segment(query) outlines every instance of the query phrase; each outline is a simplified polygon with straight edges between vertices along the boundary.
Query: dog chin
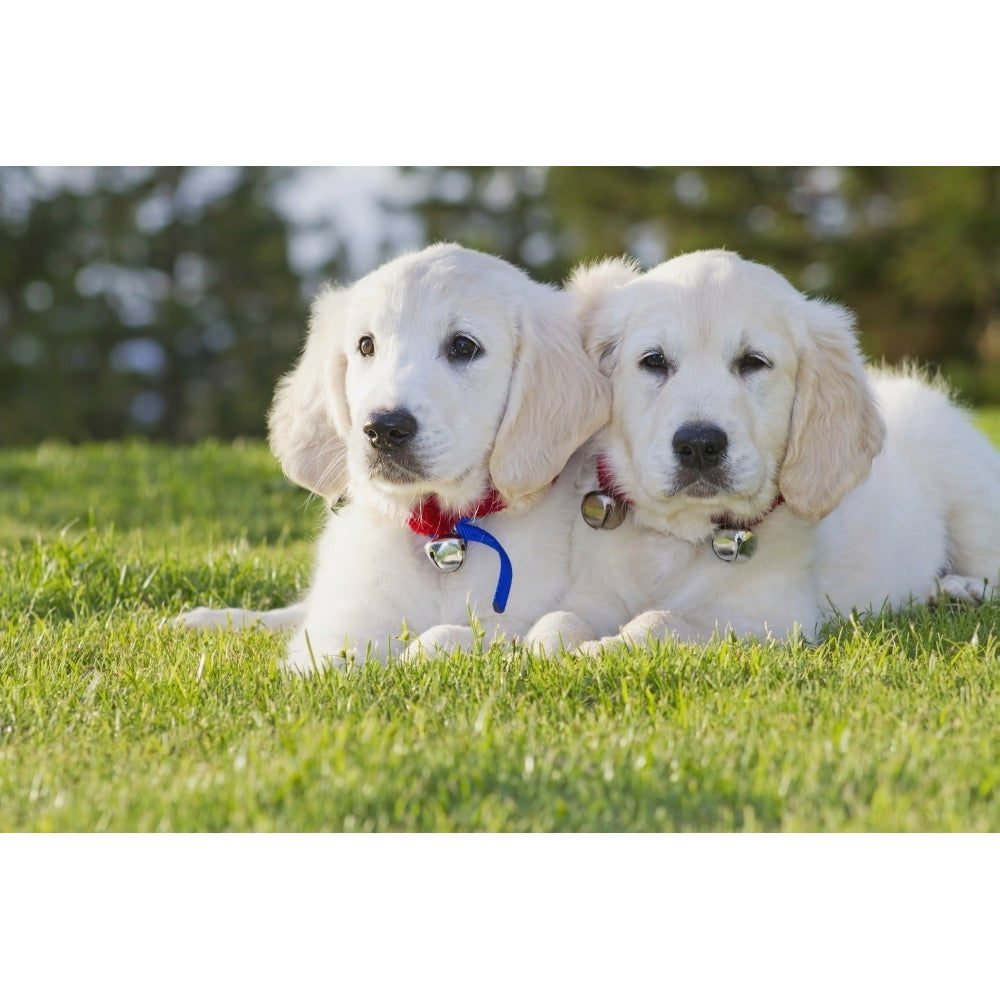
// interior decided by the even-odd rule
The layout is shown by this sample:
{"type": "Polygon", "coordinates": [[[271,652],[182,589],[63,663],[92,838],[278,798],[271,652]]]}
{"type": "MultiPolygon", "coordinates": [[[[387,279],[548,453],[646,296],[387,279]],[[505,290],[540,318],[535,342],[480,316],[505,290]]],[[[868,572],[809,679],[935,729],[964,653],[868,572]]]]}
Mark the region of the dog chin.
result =
{"type": "Polygon", "coordinates": [[[705,481],[701,480],[684,486],[676,487],[665,494],[672,499],[714,500],[727,494],[718,486],[705,481]]]}
{"type": "Polygon", "coordinates": [[[763,516],[772,506],[776,495],[775,491],[761,491],[738,492],[711,487],[707,484],[701,483],[673,493],[666,493],[658,506],[660,515],[671,521],[676,518],[702,523],[722,517],[730,520],[743,521],[753,521],[763,516]]]}
{"type": "Polygon", "coordinates": [[[671,482],[665,492],[667,496],[685,497],[695,499],[706,499],[729,495],[733,492],[733,483],[729,474],[722,469],[706,471],[681,470],[675,473],[671,482]]]}
{"type": "Polygon", "coordinates": [[[408,474],[397,468],[387,473],[383,467],[377,470],[370,469],[363,488],[371,502],[395,518],[414,509],[429,496],[436,496],[440,508],[457,512],[475,505],[488,492],[489,484],[486,475],[467,470],[452,479],[432,477],[426,475],[408,474]]]}
{"type": "Polygon", "coordinates": [[[700,478],[680,485],[676,480],[663,486],[660,492],[647,494],[644,500],[642,490],[636,495],[635,515],[638,522],[649,528],[677,536],[689,542],[698,543],[711,536],[715,528],[713,519],[723,516],[741,520],[753,520],[766,512],[773,500],[773,494],[766,498],[756,489],[745,492],[728,489],[700,478]]]}
{"type": "Polygon", "coordinates": [[[426,481],[423,485],[423,496],[432,495],[436,496],[442,509],[458,512],[473,507],[488,493],[490,484],[486,475],[467,471],[458,477],[448,480],[426,481]]]}
{"type": "Polygon", "coordinates": [[[426,477],[425,471],[418,462],[403,462],[387,459],[382,456],[376,456],[369,461],[368,468],[368,479],[375,484],[382,485],[391,490],[397,488],[405,490],[425,481],[426,477]]]}

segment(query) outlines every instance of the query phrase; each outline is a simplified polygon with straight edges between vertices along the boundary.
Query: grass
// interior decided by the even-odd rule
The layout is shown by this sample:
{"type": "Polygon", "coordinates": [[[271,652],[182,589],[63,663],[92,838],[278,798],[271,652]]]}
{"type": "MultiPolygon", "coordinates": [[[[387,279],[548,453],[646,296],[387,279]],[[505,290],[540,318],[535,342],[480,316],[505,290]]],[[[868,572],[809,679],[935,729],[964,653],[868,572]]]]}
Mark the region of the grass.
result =
{"type": "MultiPolygon", "coordinates": [[[[284,640],[258,632],[197,634],[175,629],[169,619],[194,602],[272,607],[291,601],[306,583],[321,507],[284,481],[262,443],[205,443],[187,450],[137,443],[0,451],[0,831],[123,831],[322,830],[413,831],[987,831],[1000,829],[998,606],[861,617],[834,624],[820,646],[775,647],[731,641],[709,649],[665,644],[642,654],[608,653],[598,662],[536,659],[508,650],[334,673],[304,680],[285,677],[274,666],[284,640]]],[[[1000,409],[979,414],[983,428],[1000,442],[1000,409]]]]}

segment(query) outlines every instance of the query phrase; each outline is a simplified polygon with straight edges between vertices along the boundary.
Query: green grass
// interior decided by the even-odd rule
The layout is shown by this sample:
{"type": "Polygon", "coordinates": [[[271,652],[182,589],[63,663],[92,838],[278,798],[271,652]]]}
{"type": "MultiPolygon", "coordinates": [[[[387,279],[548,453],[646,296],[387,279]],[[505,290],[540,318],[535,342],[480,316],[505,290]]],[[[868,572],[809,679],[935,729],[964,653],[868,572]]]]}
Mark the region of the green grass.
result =
{"type": "MultiPolygon", "coordinates": [[[[977,831],[1000,829],[998,650],[1000,608],[926,610],[838,623],[820,646],[775,647],[733,642],[706,649],[666,645],[637,656],[611,652],[598,662],[535,659],[507,650],[327,674],[305,680],[285,677],[274,666],[284,640],[261,632],[190,634],[169,624],[183,606],[198,603],[274,606],[291,601],[306,582],[321,507],[284,481],[262,443],[206,444],[184,450],[130,444],[0,451],[0,830],[214,831],[218,830],[977,831]]],[[[999,409],[978,417],[987,432],[1000,441],[999,409]]]]}

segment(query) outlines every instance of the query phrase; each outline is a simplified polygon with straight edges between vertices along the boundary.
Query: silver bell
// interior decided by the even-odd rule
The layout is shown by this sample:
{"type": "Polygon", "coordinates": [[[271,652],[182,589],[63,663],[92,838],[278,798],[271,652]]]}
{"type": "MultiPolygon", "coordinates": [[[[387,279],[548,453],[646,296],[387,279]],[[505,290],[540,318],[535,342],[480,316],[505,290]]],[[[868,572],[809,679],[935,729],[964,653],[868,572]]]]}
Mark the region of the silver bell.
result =
{"type": "Polygon", "coordinates": [[[425,551],[431,561],[440,572],[453,572],[461,568],[465,558],[466,544],[463,538],[456,536],[446,536],[428,541],[425,545],[425,551]]]}
{"type": "Polygon", "coordinates": [[[757,547],[757,538],[754,532],[748,529],[737,530],[729,529],[720,529],[713,538],[712,547],[715,554],[725,562],[745,562],[753,556],[757,547]]]}
{"type": "Polygon", "coordinates": [[[627,511],[627,505],[621,501],[606,493],[599,491],[592,491],[585,495],[581,504],[581,514],[586,523],[592,528],[609,530],[619,527],[624,521],[627,511]]]}

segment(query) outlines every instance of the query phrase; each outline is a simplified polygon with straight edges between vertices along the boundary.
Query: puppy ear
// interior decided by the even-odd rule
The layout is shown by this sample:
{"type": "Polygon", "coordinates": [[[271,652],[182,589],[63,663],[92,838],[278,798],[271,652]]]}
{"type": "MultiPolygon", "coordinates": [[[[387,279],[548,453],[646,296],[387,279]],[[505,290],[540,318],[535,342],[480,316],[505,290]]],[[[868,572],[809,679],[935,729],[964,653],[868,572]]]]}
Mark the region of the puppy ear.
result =
{"type": "Polygon", "coordinates": [[[618,332],[611,323],[603,321],[605,294],[628,283],[640,274],[639,266],[629,258],[609,258],[593,264],[578,266],[571,275],[567,287],[574,298],[576,316],[584,331],[585,350],[605,374],[611,374],[619,341],[618,332]]]}
{"type": "Polygon", "coordinates": [[[345,438],[350,424],[345,397],[346,356],[341,345],[349,289],[327,287],[318,294],[313,304],[304,348],[297,365],[278,382],[268,420],[270,446],[289,479],[319,495],[333,499],[344,493],[348,485],[345,438]]]}
{"type": "Polygon", "coordinates": [[[786,452],[779,476],[779,487],[791,511],[808,520],[817,520],[829,514],[854,487],[869,475],[872,460],[882,448],[886,428],[877,407],[856,338],[852,313],[834,304],[807,300],[807,336],[798,372],[786,452]]]}
{"type": "Polygon", "coordinates": [[[585,308],[591,308],[607,290],[620,287],[639,275],[640,269],[635,261],[627,257],[607,258],[591,264],[583,264],[575,267],[566,285],[585,308]]]}
{"type": "Polygon", "coordinates": [[[610,418],[610,385],[583,350],[581,330],[573,315],[572,300],[567,293],[539,285],[535,298],[523,314],[518,329],[514,369],[506,408],[489,462],[493,484],[509,506],[527,503],[560,473],[573,452],[610,418]]]}

